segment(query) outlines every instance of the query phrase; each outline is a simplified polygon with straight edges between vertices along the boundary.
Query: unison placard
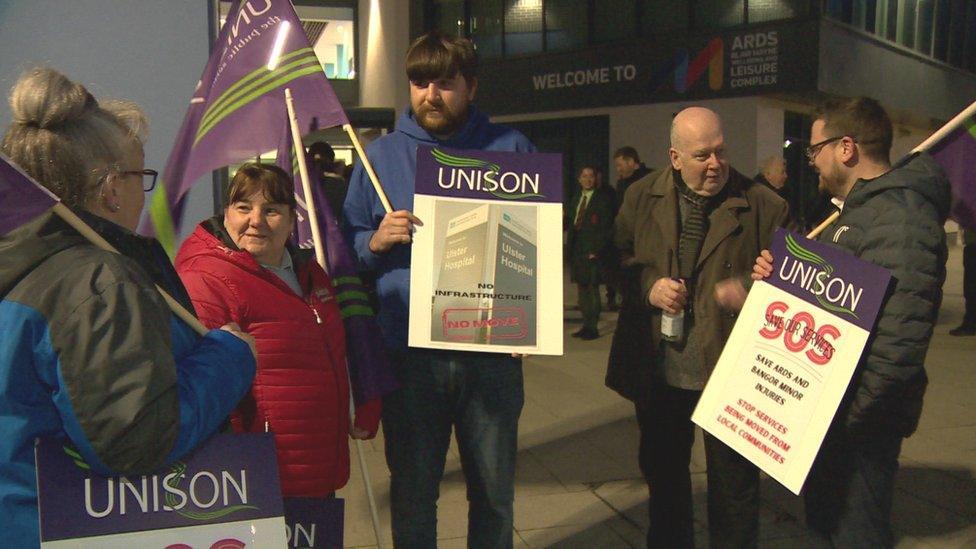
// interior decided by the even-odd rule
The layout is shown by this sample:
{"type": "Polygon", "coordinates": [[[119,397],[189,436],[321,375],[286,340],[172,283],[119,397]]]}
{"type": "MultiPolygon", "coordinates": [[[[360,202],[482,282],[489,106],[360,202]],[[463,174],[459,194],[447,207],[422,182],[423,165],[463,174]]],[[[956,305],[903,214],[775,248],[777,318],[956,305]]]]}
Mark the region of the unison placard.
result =
{"type": "Polygon", "coordinates": [[[245,547],[286,547],[286,529],[273,439],[271,434],[243,434],[239,435],[216,435],[192,453],[188,458],[154,474],[102,477],[92,472],[76,451],[62,440],[41,439],[36,447],[41,544],[42,548],[129,548],[138,546],[174,549],[197,549],[245,547]]]}
{"type": "Polygon", "coordinates": [[[773,241],[774,271],[771,277],[754,284],[691,420],[744,456],[793,492],[798,495],[862,354],[884,298],[890,278],[890,272],[837,249],[779,229],[773,241]]]}
{"type": "Polygon", "coordinates": [[[559,154],[462,150],[421,146],[418,150],[413,213],[425,223],[415,230],[412,252],[409,344],[414,347],[547,354],[562,354],[562,162],[559,154]]]}

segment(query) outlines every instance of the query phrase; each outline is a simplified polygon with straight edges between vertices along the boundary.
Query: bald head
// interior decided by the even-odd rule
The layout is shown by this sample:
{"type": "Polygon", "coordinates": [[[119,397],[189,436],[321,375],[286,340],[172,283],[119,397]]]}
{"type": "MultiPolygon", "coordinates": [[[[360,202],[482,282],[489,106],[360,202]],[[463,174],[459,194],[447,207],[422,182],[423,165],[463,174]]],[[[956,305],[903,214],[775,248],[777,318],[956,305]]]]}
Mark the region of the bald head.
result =
{"type": "Polygon", "coordinates": [[[727,182],[730,168],[725,147],[721,120],[715,112],[703,107],[690,107],[681,111],[674,117],[671,127],[671,147],[669,151],[672,167],[680,173],[682,179],[691,190],[703,196],[714,196],[722,190],[727,182]]]}
{"type": "Polygon", "coordinates": [[[781,189],[785,184],[788,177],[786,167],[786,163],[784,158],[780,156],[771,156],[764,159],[760,164],[760,172],[774,189],[781,189]]]}
{"type": "Polygon", "coordinates": [[[676,114],[672,121],[670,137],[672,148],[681,149],[681,144],[689,139],[705,133],[716,133],[720,135],[723,133],[721,120],[715,112],[703,107],[689,107],[676,114]]]}

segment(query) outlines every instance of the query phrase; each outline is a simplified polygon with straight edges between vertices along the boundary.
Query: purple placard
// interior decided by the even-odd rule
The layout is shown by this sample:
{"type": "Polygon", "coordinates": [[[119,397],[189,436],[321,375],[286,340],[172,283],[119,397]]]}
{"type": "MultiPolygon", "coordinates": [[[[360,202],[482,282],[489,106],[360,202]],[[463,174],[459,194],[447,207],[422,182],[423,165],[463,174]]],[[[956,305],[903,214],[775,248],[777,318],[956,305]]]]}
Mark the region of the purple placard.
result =
{"type": "Polygon", "coordinates": [[[883,268],[855,257],[841,250],[779,228],[775,233],[771,249],[774,259],[773,274],[765,280],[774,286],[837,316],[870,332],[885,296],[890,279],[890,273],[883,268]]]}
{"type": "Polygon", "coordinates": [[[303,549],[341,549],[343,545],[344,500],[339,498],[284,498],[285,518],[288,536],[288,547],[303,549]]]}
{"type": "Polygon", "coordinates": [[[41,542],[93,536],[269,518],[284,516],[273,438],[271,434],[220,434],[211,438],[186,459],[152,475],[105,478],[86,469],[77,453],[62,440],[46,439],[38,441],[36,449],[41,542]]]}
{"type": "Polygon", "coordinates": [[[417,160],[415,192],[419,194],[486,200],[515,200],[523,202],[548,203],[562,203],[562,156],[554,153],[528,153],[455,149],[441,147],[419,146],[417,150],[417,160]]]}

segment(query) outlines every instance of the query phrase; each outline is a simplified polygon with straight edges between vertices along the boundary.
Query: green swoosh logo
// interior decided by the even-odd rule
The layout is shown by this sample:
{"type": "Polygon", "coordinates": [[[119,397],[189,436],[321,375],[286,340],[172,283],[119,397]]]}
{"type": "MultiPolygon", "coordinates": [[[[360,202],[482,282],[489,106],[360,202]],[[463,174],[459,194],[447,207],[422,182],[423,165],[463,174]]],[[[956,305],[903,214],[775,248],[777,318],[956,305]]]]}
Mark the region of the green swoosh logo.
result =
{"type": "MultiPolygon", "coordinates": [[[[787,234],[785,239],[787,250],[790,254],[804,261],[817,265],[829,276],[834,272],[834,267],[826,262],[826,260],[817,254],[801,246],[792,235],[787,234]]],[[[820,294],[814,294],[819,304],[825,309],[835,313],[841,313],[848,314],[857,319],[860,317],[851,309],[835,305],[829,302],[820,294]]]]}
{"type": "Polygon", "coordinates": [[[432,154],[438,163],[452,167],[464,168],[462,167],[488,168],[489,172],[497,174],[500,170],[500,165],[473,158],[454,156],[434,148],[432,154]]]}
{"type": "MultiPolygon", "coordinates": [[[[208,512],[202,512],[187,510],[175,509],[177,504],[175,495],[171,492],[167,492],[165,496],[166,505],[181,515],[192,520],[207,521],[221,518],[240,511],[248,509],[258,509],[258,507],[250,505],[235,505],[208,512]]],[[[174,475],[166,483],[169,487],[177,489],[182,481],[182,477],[187,467],[185,463],[177,462],[172,466],[171,471],[174,475]]]]}

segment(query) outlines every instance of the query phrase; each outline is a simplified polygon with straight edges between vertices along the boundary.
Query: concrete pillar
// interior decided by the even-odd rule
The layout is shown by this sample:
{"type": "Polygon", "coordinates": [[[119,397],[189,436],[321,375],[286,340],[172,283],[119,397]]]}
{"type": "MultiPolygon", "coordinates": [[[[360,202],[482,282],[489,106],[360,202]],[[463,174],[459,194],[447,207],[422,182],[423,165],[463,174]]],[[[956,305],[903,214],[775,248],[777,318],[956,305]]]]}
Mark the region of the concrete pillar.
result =
{"type": "Polygon", "coordinates": [[[398,116],[409,103],[408,83],[404,72],[404,61],[409,41],[409,2],[393,2],[377,0],[359,0],[359,45],[362,63],[360,70],[360,105],[364,107],[383,107],[396,109],[398,116]]]}

